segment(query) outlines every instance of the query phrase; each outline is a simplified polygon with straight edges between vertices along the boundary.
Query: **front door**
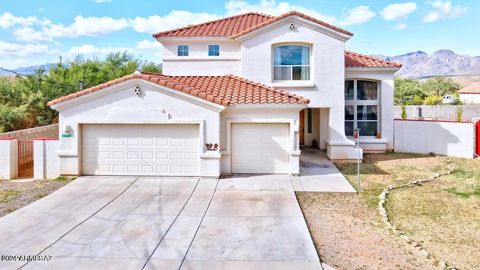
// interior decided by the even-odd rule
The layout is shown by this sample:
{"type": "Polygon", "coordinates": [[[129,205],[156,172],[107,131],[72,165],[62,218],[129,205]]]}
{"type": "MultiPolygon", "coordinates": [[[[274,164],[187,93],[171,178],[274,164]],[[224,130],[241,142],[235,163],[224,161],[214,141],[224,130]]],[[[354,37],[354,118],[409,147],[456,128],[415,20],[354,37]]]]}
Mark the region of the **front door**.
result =
{"type": "Polygon", "coordinates": [[[304,130],[305,126],[304,115],[305,110],[303,110],[299,112],[299,123],[300,121],[299,130],[299,137],[300,145],[304,145],[304,130]]]}

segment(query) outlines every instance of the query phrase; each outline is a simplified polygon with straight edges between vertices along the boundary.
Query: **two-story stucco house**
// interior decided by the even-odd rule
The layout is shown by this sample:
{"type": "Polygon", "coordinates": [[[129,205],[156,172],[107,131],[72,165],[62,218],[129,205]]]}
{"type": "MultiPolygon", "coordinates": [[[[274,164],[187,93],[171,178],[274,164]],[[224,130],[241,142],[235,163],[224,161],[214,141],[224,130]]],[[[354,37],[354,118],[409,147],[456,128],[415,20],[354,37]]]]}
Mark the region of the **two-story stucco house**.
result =
{"type": "Polygon", "coordinates": [[[163,45],[163,74],[136,73],[51,101],[48,105],[59,111],[60,127],[60,165],[62,174],[107,175],[159,175],[216,176],[234,173],[276,173],[299,174],[300,145],[316,145],[325,150],[329,159],[356,159],[358,152],[354,147],[353,131],[359,127],[363,151],[380,152],[393,148],[393,75],[401,65],[344,50],[345,44],[354,34],[298,12],[291,12],[277,17],[256,13],[249,13],[155,34],[155,38],[163,45]]]}

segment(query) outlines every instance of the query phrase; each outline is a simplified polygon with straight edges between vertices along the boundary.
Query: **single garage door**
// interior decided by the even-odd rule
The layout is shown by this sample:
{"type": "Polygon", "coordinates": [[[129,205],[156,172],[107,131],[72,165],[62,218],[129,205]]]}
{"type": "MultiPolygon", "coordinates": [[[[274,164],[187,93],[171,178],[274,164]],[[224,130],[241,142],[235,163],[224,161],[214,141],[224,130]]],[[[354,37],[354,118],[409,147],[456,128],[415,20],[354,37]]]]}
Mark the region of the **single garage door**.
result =
{"type": "Polygon", "coordinates": [[[84,125],[82,129],[82,173],[86,175],[168,175],[194,176],[199,175],[200,162],[198,154],[199,146],[198,133],[199,135],[198,125],[98,125],[84,125]]]}
{"type": "Polygon", "coordinates": [[[290,146],[289,133],[289,124],[243,123],[233,123],[231,127],[231,157],[232,173],[289,173],[289,150],[290,146]]]}

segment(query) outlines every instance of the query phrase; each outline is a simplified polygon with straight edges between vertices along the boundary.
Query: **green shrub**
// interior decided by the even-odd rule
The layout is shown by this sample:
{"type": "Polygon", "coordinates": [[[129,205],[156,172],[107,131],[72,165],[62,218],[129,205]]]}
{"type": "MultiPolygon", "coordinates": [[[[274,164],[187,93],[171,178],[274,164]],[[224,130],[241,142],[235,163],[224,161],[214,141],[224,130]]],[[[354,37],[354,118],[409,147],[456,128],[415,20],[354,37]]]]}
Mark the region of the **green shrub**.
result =
{"type": "Polygon", "coordinates": [[[439,105],[443,103],[443,101],[442,97],[438,96],[427,96],[424,101],[424,105],[439,105]]]}
{"type": "Polygon", "coordinates": [[[456,115],[457,122],[458,121],[462,121],[463,119],[463,107],[459,106],[457,106],[455,111],[456,115]]]}
{"type": "Polygon", "coordinates": [[[412,105],[422,105],[424,101],[423,97],[419,96],[415,96],[412,101],[412,105]]]}
{"type": "Polygon", "coordinates": [[[406,118],[407,120],[407,116],[406,107],[407,106],[403,105],[401,107],[401,118],[405,120],[406,118]]]}

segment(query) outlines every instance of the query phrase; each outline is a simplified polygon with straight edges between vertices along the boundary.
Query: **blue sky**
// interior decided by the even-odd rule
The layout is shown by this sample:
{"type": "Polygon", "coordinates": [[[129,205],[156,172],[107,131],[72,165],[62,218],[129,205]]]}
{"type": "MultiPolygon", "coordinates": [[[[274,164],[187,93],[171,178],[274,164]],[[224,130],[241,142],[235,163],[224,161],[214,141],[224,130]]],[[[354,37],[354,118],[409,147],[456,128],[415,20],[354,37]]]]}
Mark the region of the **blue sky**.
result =
{"type": "Polygon", "coordinates": [[[161,62],[161,47],[150,35],[156,32],[250,11],[254,11],[277,15],[293,10],[297,10],[346,29],[356,34],[346,45],[349,50],[367,54],[396,55],[419,50],[429,53],[439,49],[451,49],[458,53],[474,56],[480,55],[480,0],[417,0],[395,1],[365,0],[339,0],[335,1],[315,0],[284,1],[278,0],[249,0],[169,1],[138,0],[134,1],[120,0],[20,0],[14,1],[0,0],[0,67],[13,68],[58,61],[59,57],[72,58],[79,54],[88,57],[102,57],[112,51],[126,50],[149,61],[161,62]]]}

